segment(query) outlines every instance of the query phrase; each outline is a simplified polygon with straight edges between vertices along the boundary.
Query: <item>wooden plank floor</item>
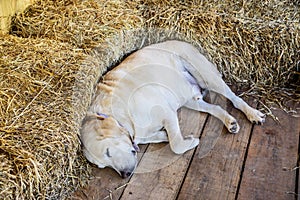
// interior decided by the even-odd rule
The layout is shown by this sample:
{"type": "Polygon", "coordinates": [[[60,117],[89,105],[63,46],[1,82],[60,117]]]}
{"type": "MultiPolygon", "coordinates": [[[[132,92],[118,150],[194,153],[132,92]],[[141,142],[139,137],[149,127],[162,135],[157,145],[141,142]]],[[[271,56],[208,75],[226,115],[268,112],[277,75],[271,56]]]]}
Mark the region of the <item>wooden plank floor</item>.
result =
{"type": "MultiPolygon", "coordinates": [[[[293,102],[289,104],[299,113],[288,113],[277,108],[272,108],[273,114],[278,117],[279,123],[268,117],[264,126],[251,125],[241,112],[232,107],[231,103],[219,96],[211,95],[210,101],[222,106],[237,119],[241,128],[239,133],[235,135],[229,133],[219,120],[209,115],[186,109],[181,109],[179,115],[182,133],[186,135],[193,134],[201,139],[197,148],[179,156],[172,153],[167,143],[158,144],[142,145],[139,155],[140,162],[135,174],[131,178],[122,179],[111,169],[93,169],[93,177],[88,186],[75,192],[69,199],[76,200],[82,199],[86,200],[99,199],[152,199],[156,200],[175,199],[185,200],[190,199],[220,200],[229,199],[247,200],[254,199],[262,200],[269,199],[275,200],[290,199],[298,199],[297,193],[300,192],[299,181],[299,162],[298,158],[299,150],[300,118],[300,104],[293,102]]],[[[259,106],[253,99],[246,99],[248,103],[254,107],[259,106]]]]}

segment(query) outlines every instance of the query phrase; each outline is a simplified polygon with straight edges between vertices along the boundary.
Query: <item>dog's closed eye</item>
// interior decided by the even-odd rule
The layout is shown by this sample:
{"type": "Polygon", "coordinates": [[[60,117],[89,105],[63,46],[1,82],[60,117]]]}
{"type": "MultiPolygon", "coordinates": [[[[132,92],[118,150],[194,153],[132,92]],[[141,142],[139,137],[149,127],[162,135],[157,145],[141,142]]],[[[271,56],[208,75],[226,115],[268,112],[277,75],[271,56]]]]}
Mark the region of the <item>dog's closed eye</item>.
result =
{"type": "Polygon", "coordinates": [[[108,157],[112,157],[110,154],[109,149],[108,147],[106,150],[106,154],[108,157]]]}
{"type": "Polygon", "coordinates": [[[130,151],[135,155],[137,154],[137,151],[135,150],[130,151]]]}

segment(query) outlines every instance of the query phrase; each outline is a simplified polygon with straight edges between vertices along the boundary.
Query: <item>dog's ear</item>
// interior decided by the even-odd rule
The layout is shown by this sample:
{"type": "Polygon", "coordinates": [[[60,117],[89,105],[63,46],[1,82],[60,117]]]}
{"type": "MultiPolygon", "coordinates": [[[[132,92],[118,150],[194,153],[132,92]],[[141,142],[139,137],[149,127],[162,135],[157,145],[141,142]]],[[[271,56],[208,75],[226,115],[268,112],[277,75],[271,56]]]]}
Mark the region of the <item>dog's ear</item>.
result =
{"type": "Polygon", "coordinates": [[[138,146],[134,141],[132,144],[136,152],[140,152],[140,148],[138,146]]]}
{"type": "Polygon", "coordinates": [[[96,117],[98,118],[96,119],[103,120],[109,117],[109,116],[103,113],[98,113],[98,111],[96,117]]]}

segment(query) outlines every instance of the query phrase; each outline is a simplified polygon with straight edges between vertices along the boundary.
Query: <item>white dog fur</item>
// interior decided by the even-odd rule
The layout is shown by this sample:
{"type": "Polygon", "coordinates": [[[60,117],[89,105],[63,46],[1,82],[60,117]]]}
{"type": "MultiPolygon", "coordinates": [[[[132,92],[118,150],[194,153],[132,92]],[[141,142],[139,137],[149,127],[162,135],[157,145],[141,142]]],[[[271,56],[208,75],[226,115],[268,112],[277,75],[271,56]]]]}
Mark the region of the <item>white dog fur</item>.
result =
{"type": "Polygon", "coordinates": [[[222,79],[215,66],[193,46],[187,43],[179,41],[168,41],[162,43],[151,45],[135,52],[128,57],[119,65],[105,75],[102,82],[98,84],[96,95],[83,122],[81,133],[81,139],[84,146],[84,153],[88,160],[101,168],[108,166],[113,168],[124,178],[129,177],[137,166],[137,158],[138,144],[165,142],[169,142],[171,150],[177,154],[181,154],[197,146],[200,140],[191,136],[184,138],[181,133],[177,116],[177,110],[183,106],[196,110],[209,113],[220,119],[231,133],[236,133],[240,130],[236,119],[229,114],[219,106],[207,103],[203,100],[201,90],[205,89],[219,93],[231,100],[234,106],[244,112],[249,120],[256,123],[264,123],[265,115],[250,106],[232,92],[222,79]]]}

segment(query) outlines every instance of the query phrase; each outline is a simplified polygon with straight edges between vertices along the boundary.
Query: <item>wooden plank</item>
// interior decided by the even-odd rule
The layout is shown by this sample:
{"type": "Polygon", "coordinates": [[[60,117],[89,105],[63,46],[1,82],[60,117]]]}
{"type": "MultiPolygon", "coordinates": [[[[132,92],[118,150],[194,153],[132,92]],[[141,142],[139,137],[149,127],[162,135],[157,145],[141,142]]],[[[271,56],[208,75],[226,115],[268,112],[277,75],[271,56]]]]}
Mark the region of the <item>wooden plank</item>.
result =
{"type": "MultiPolygon", "coordinates": [[[[225,103],[227,109],[237,120],[240,126],[240,132],[237,134],[229,134],[227,130],[220,120],[219,120],[211,116],[203,132],[202,140],[207,140],[207,142],[212,144],[216,143],[212,150],[203,159],[203,149],[200,145],[193,159],[189,170],[179,195],[177,199],[214,199],[214,200],[234,199],[237,189],[239,181],[249,137],[250,137],[252,125],[246,118],[243,113],[233,108],[231,104],[225,103]]],[[[224,105],[225,99],[219,98],[215,104],[224,105]]],[[[206,153],[209,145],[204,144],[206,153]]]]}
{"type": "MultiPolygon", "coordinates": [[[[175,155],[170,149],[169,145],[163,144],[151,144],[147,150],[140,163],[136,174],[133,176],[123,194],[122,199],[175,199],[178,191],[181,185],[189,165],[190,160],[195,150],[191,150],[182,155],[175,155]]],[[[180,120],[180,126],[183,134],[186,135],[193,133],[195,137],[199,137],[201,131],[205,123],[207,116],[207,114],[197,112],[197,111],[188,110],[183,108],[180,114],[182,116],[180,120]]]]}
{"type": "MultiPolygon", "coordinates": [[[[92,178],[87,186],[78,190],[68,199],[73,200],[81,200],[110,199],[119,199],[123,192],[130,178],[124,179],[121,178],[113,169],[109,168],[100,169],[96,167],[93,167],[92,174],[92,178]]],[[[138,155],[138,159],[140,160],[148,146],[149,145],[140,145],[140,149],[141,151],[138,155]]]]}
{"type": "Polygon", "coordinates": [[[239,193],[238,194],[238,199],[270,199],[274,200],[291,199],[295,199],[296,170],[292,170],[297,164],[298,151],[300,127],[300,118],[292,116],[279,109],[272,109],[273,114],[279,118],[280,123],[276,122],[269,117],[263,126],[257,126],[254,128],[243,175],[239,193]]]}

